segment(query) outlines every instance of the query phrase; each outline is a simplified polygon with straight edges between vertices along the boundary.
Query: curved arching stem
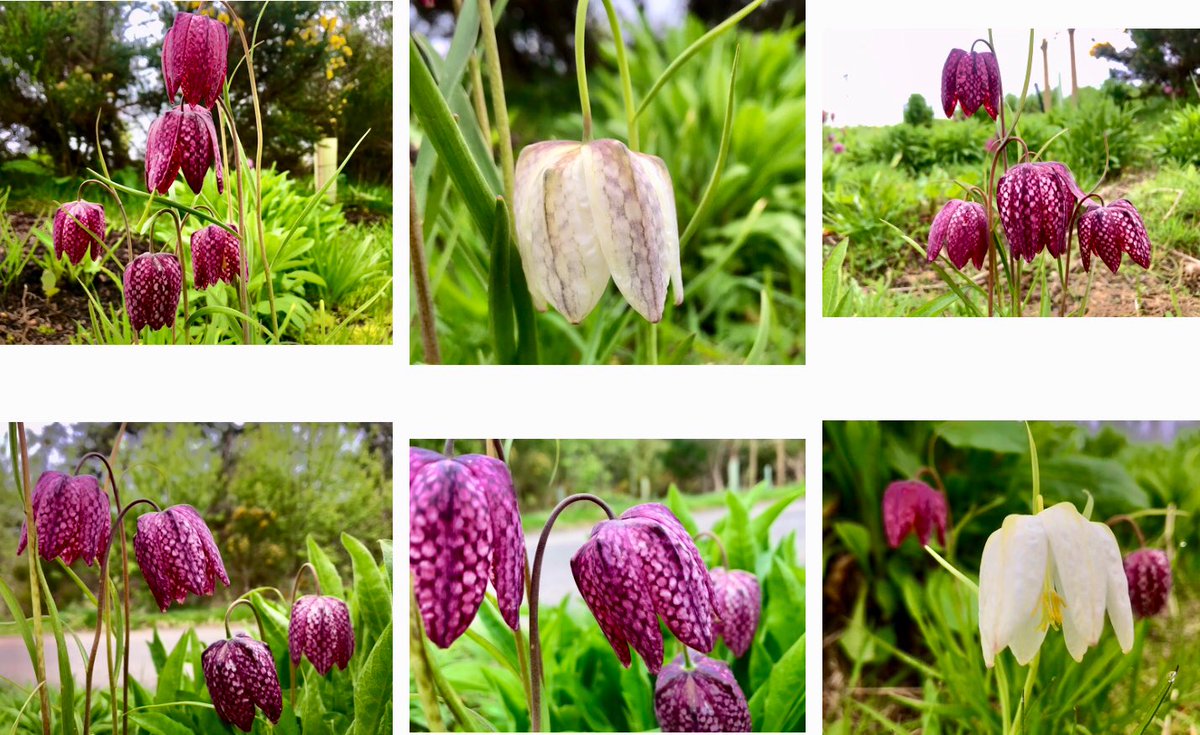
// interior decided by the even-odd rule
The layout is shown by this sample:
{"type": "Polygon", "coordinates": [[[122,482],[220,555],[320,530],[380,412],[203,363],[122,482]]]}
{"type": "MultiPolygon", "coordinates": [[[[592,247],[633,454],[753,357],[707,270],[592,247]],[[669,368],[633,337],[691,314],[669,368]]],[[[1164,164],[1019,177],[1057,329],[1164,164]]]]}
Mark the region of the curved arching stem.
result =
{"type": "Polygon", "coordinates": [[[1141,548],[1146,548],[1146,539],[1143,532],[1140,527],[1135,518],[1127,514],[1122,514],[1110,518],[1106,523],[1110,528],[1121,522],[1127,522],[1133,527],[1141,548]]]}
{"type": "MultiPolygon", "coordinates": [[[[316,570],[312,563],[306,561],[299,569],[294,578],[289,600],[290,604],[289,611],[295,607],[298,592],[303,575],[306,569],[310,572],[317,595],[321,595],[320,581],[316,570]]],[[[296,694],[296,675],[297,667],[289,654],[289,678],[291,703],[294,710],[296,694]]]]}
{"type": "Polygon", "coordinates": [[[532,671],[530,714],[532,732],[540,732],[543,725],[541,715],[543,664],[539,628],[539,615],[538,606],[542,561],[551,530],[556,520],[565,508],[577,502],[584,501],[592,502],[604,510],[609,521],[615,519],[615,514],[609,505],[596,495],[584,493],[569,496],[558,503],[550,514],[540,534],[534,557],[531,579],[529,604],[530,634],[530,656],[532,671]]]}
{"type": "Polygon", "coordinates": [[[453,456],[455,440],[451,438],[445,440],[443,451],[443,455],[447,457],[453,456]]]}
{"type": "MultiPolygon", "coordinates": [[[[719,537],[714,533],[710,531],[702,531],[694,537],[695,542],[704,539],[708,539],[713,541],[718,547],[720,554],[723,568],[728,570],[730,566],[727,551],[719,537]]],[[[685,652],[686,654],[686,645],[685,652]]]]}
{"type": "Polygon", "coordinates": [[[263,624],[262,619],[257,609],[250,600],[244,597],[240,597],[228,606],[224,616],[224,627],[227,639],[232,637],[230,629],[230,617],[233,611],[240,605],[244,605],[250,608],[254,616],[258,626],[260,635],[260,641],[266,642],[265,628],[263,624]]]}

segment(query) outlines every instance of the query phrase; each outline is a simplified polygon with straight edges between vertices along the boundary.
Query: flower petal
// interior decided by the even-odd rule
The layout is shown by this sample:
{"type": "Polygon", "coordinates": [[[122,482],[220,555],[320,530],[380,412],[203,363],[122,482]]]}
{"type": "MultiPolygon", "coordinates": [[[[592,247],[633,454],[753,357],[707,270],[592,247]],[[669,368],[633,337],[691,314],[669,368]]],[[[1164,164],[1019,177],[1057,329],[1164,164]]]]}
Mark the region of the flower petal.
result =
{"type": "Polygon", "coordinates": [[[519,630],[521,604],[524,592],[524,577],[526,566],[526,549],[516,494],[510,472],[506,464],[498,459],[482,455],[463,455],[456,460],[466,466],[475,477],[487,501],[491,528],[491,566],[490,577],[497,594],[500,611],[506,623],[514,630],[519,630]]]}
{"type": "Polygon", "coordinates": [[[1068,650],[1076,661],[1080,661],[1087,647],[1097,644],[1103,626],[1107,581],[1104,559],[1097,557],[1096,537],[1088,522],[1071,503],[1063,502],[1044,510],[1038,516],[1044,526],[1051,553],[1051,565],[1054,571],[1054,583],[1063,601],[1063,628],[1068,650]]]}
{"type": "Polygon", "coordinates": [[[1031,656],[1030,647],[1035,653],[1045,634],[1039,627],[1038,608],[1047,570],[1048,548],[1045,529],[1037,516],[1008,515],[1000,529],[992,533],[985,544],[980,567],[979,620],[983,657],[988,668],[993,667],[995,655],[1015,641],[1019,650],[1018,660],[1031,656]]]}
{"type": "Polygon", "coordinates": [[[1117,541],[1110,527],[1103,523],[1091,522],[1090,528],[1096,538],[1093,542],[1094,553],[1102,568],[1106,577],[1105,608],[1122,651],[1126,653],[1130,651],[1134,642],[1133,615],[1127,577],[1117,541]]]}

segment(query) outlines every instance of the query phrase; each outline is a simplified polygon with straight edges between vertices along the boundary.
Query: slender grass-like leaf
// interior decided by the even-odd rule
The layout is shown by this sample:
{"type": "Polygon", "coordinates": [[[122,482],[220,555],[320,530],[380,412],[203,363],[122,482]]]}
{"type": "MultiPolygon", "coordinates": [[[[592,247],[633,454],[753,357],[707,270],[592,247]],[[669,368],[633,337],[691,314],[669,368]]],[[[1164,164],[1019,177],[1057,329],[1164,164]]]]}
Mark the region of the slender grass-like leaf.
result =
{"type": "Polygon", "coordinates": [[[516,347],[514,335],[512,294],[510,290],[510,224],[507,206],[503,199],[498,197],[495,204],[494,224],[491,236],[488,293],[488,315],[496,361],[501,364],[512,364],[516,358],[516,347]]]}
{"type": "Polygon", "coordinates": [[[735,86],[741,50],[740,44],[735,50],[730,79],[721,139],[713,172],[694,212],[680,239],[681,252],[703,222],[719,185],[731,144],[735,102],[735,86]]]}
{"type": "Polygon", "coordinates": [[[764,273],[764,283],[760,293],[760,306],[759,323],[755,339],[745,360],[744,364],[760,364],[766,352],[770,339],[770,334],[772,323],[772,305],[770,281],[770,270],[764,273]]]}

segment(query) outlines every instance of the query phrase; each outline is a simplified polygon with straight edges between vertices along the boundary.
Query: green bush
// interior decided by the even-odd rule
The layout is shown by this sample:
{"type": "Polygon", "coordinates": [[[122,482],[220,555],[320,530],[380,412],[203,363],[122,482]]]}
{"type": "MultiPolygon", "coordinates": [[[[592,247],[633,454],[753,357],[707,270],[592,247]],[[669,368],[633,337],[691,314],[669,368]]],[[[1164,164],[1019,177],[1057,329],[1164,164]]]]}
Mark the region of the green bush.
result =
{"type": "Polygon", "coordinates": [[[874,164],[847,169],[830,185],[826,185],[823,213],[826,227],[841,237],[850,238],[851,246],[846,259],[852,273],[876,276],[902,258],[903,251],[908,247],[885,222],[889,222],[906,232],[915,232],[921,225],[921,201],[909,175],[887,165],[874,164]]]}
{"type": "Polygon", "coordinates": [[[1121,106],[1099,93],[1085,94],[1088,90],[1081,90],[1079,106],[1065,105],[1054,110],[1049,117],[1053,122],[1068,130],[1054,145],[1055,154],[1048,157],[1054,160],[1060,160],[1070,167],[1081,188],[1087,190],[1097,181],[1105,169],[1106,155],[1109,180],[1119,177],[1122,172],[1136,168],[1149,160],[1149,138],[1144,132],[1140,103],[1121,106]]]}
{"type": "Polygon", "coordinates": [[[1188,105],[1171,113],[1158,132],[1155,138],[1158,158],[1182,165],[1186,164],[1195,165],[1200,164],[1200,105],[1188,105]]]}
{"type": "Polygon", "coordinates": [[[922,95],[915,93],[910,96],[905,106],[904,111],[904,122],[911,125],[918,126],[927,126],[931,124],[934,116],[934,112],[922,95]]]}

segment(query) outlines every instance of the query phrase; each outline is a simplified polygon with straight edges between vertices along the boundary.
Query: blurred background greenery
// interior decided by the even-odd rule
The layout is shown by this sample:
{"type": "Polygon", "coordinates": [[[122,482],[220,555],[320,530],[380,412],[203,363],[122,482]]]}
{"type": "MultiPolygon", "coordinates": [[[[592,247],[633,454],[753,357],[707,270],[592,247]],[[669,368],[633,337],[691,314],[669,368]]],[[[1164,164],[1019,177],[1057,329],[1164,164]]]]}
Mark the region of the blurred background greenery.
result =
{"type": "MultiPolygon", "coordinates": [[[[392,426],[385,424],[332,424],[132,423],[127,426],[115,467],[124,504],[143,496],[161,505],[189,504],[195,506],[212,531],[233,585],[209,598],[190,597],[183,605],[173,605],[167,615],[178,621],[219,620],[227,604],[238,595],[257,586],[272,585],[287,591],[299,565],[308,560],[307,536],[329,552],[344,576],[350,576],[350,562],[338,538],[343,531],[371,541],[392,538],[392,426]]],[[[46,469],[70,473],[79,457],[93,450],[108,456],[118,432],[118,424],[48,424],[28,426],[32,482],[46,469]]],[[[8,550],[0,559],[0,573],[27,607],[29,569],[24,558],[14,555],[24,515],[14,480],[6,432],[0,462],[0,549],[8,550]]],[[[95,610],[57,564],[45,564],[48,583],[65,615],[94,620],[95,610]]],[[[162,620],[152,597],[143,584],[131,586],[136,620],[162,620]]],[[[79,562],[73,570],[94,589],[96,569],[79,562]]],[[[133,520],[147,509],[140,505],[128,513],[127,532],[132,539],[136,526],[133,520]]],[[[102,476],[103,468],[93,460],[82,471],[102,476]]],[[[130,550],[132,575],[138,575],[130,550]]]]}
{"type": "MultiPolygon", "coordinates": [[[[1161,315],[1200,315],[1200,143],[1200,90],[1191,78],[1200,45],[1194,30],[1131,30],[1132,46],[1119,50],[1105,44],[1092,48],[1091,55],[1120,64],[1101,88],[1081,87],[1075,95],[1060,85],[1050,90],[1050,108],[1032,84],[1016,132],[1035,153],[1046,146],[1043,158],[1066,163],[1085,192],[1098,183],[1108,161],[1108,172],[1099,191],[1106,201],[1128,198],[1140,210],[1154,248],[1152,271],[1128,267],[1115,276],[1105,268],[1098,269],[1087,314],[1103,316],[1161,315]]],[[[826,256],[839,243],[850,240],[841,269],[825,274],[828,286],[845,295],[828,316],[908,316],[946,289],[933,271],[885,221],[892,224],[924,246],[933,218],[947,200],[964,196],[955,181],[982,187],[986,179],[987,144],[995,135],[995,124],[984,114],[946,120],[938,101],[913,94],[904,110],[904,123],[886,127],[839,127],[835,118],[826,120],[822,158],[824,243],[826,256]]],[[[1073,258],[1071,284],[1088,282],[1077,257],[1073,258]]],[[[963,306],[947,300],[940,313],[959,315],[966,313],[963,306]]],[[[1034,61],[1033,82],[1043,78],[1040,51],[1034,61]]],[[[1019,91],[1021,79],[1007,79],[1005,90],[1019,91]]],[[[1009,110],[1015,109],[1020,98],[1008,93],[1009,110]]]]}
{"type": "MultiPolygon", "coordinates": [[[[899,729],[949,733],[1000,732],[995,683],[983,669],[974,596],[911,539],[890,550],[883,531],[881,500],[888,483],[917,477],[944,486],[950,509],[946,548],[939,550],[970,578],[976,578],[984,542],[1009,513],[1030,514],[1031,468],[1028,436],[1021,422],[825,422],[823,452],[823,593],[826,733],[895,732],[899,729]]],[[[1135,514],[1150,547],[1166,551],[1173,565],[1174,591],[1166,614],[1138,623],[1136,650],[1123,657],[1109,628],[1079,666],[1068,658],[1061,634],[1047,637],[1029,732],[1061,732],[1073,722],[1093,733],[1128,733],[1140,726],[1172,670],[1182,664],[1170,702],[1160,713],[1161,732],[1190,732],[1200,698],[1200,678],[1186,666],[1200,657],[1194,622],[1200,607],[1200,565],[1192,551],[1200,542],[1200,427],[1193,422],[1030,423],[1037,449],[1041,488],[1047,506],[1067,500],[1081,510],[1094,497],[1093,520],[1104,522],[1122,514],[1135,514]]],[[[1124,555],[1141,547],[1136,534],[1126,522],[1112,526],[1124,555]]],[[[1026,671],[1014,665],[1007,670],[1016,692],[1024,685],[1026,671]]]]}
{"type": "MultiPolygon", "coordinates": [[[[792,0],[767,2],[685,64],[638,119],[642,151],[663,157],[673,178],[680,228],[690,220],[717,161],[735,48],[740,47],[731,148],[724,173],[705,221],[681,254],[686,300],[680,308],[668,305],[658,340],[665,359],[693,363],[799,363],[804,361],[804,131],[805,83],[803,3],[792,0]]],[[[498,18],[498,33],[515,152],[532,143],[549,139],[580,139],[582,120],[574,72],[573,3],[512,0],[498,18]]],[[[443,362],[472,363],[492,361],[487,318],[488,238],[469,225],[464,204],[452,186],[445,193],[440,163],[416,182],[418,209],[423,214],[444,196],[436,221],[425,221],[424,231],[443,362]]],[[[619,3],[636,103],[677,55],[712,27],[746,4],[736,0],[700,0],[688,3],[619,3]]],[[[630,363],[645,359],[639,336],[646,330],[612,286],[588,319],[576,327],[552,311],[538,317],[544,363],[630,363]]],[[[596,2],[588,29],[588,73],[596,137],[628,138],[613,41],[600,4],[596,2]]],[[[414,0],[410,5],[413,33],[427,38],[443,54],[455,20],[447,2],[431,10],[414,0]]],[[[424,359],[414,303],[410,353],[414,362],[424,359]]],[[[414,151],[424,145],[419,123],[412,118],[414,151]]]]}

